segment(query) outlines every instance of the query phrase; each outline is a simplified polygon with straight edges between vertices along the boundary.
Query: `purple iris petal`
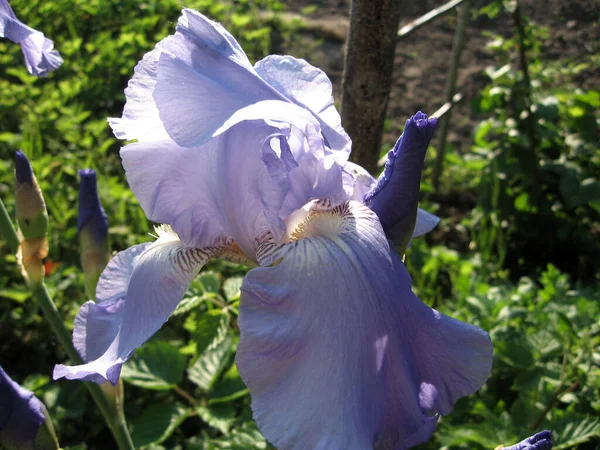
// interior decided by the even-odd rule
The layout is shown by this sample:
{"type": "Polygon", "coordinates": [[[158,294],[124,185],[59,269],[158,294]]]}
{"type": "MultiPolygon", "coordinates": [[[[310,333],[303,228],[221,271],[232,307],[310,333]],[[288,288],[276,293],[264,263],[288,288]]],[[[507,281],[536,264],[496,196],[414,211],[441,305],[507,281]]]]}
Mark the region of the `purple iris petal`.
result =
{"type": "Polygon", "coordinates": [[[200,248],[213,245],[226,237],[232,237],[248,256],[254,254],[255,238],[268,230],[279,236],[283,231],[283,223],[277,216],[287,191],[287,178],[275,175],[274,160],[268,167],[262,159],[265,147],[269,148],[271,139],[276,139],[284,132],[261,121],[240,123],[200,147],[187,148],[179,147],[174,141],[141,142],[128,145],[120,151],[129,184],[149,219],[156,222],[170,224],[186,245],[200,248]]]}
{"type": "Polygon", "coordinates": [[[214,256],[216,249],[198,249],[185,247],[172,232],[161,232],[159,239],[151,245],[132,247],[113,258],[99,280],[97,291],[98,305],[85,304],[80,314],[74,333],[74,340],[78,350],[87,360],[86,364],[75,366],[57,365],[54,370],[54,379],[63,377],[98,382],[110,381],[114,386],[118,380],[122,364],[128,360],[133,352],[156,332],[168,318],[183,296],[193,278],[210,257],[214,256]]]}
{"type": "Polygon", "coordinates": [[[28,159],[24,153],[19,149],[15,154],[15,173],[18,184],[29,183],[31,186],[33,183],[33,174],[31,165],[28,159]]]}
{"type": "Polygon", "coordinates": [[[38,431],[40,427],[45,420],[44,408],[42,403],[35,397],[33,393],[21,387],[8,376],[0,365],[0,447],[4,444],[13,448],[27,448],[32,447],[38,431]]]}
{"type": "Polygon", "coordinates": [[[105,240],[108,234],[108,219],[101,205],[97,189],[96,171],[90,169],[79,170],[80,179],[79,192],[78,231],[82,231],[84,227],[89,230],[96,241],[100,243],[105,240]]]}
{"type": "Polygon", "coordinates": [[[386,234],[398,247],[406,248],[415,226],[420,185],[421,173],[427,148],[437,125],[437,119],[428,119],[426,114],[419,112],[407,121],[404,132],[393,149],[389,152],[384,171],[374,188],[364,197],[364,203],[377,213],[386,234]]]}
{"type": "MultiPolygon", "coordinates": [[[[263,80],[252,66],[238,43],[222,26],[195,11],[184,9],[174,36],[170,36],[162,41],[139,63],[126,91],[127,102],[122,119],[109,119],[115,133],[118,138],[145,140],[164,139],[166,134],[181,146],[190,147],[198,146],[242,120],[269,119],[294,123],[299,109],[288,109],[282,114],[283,106],[276,103],[293,104],[292,100],[263,80]],[[253,106],[265,102],[271,102],[268,108],[257,108],[253,106]],[[247,112],[241,115],[237,113],[248,108],[247,112]]],[[[341,127],[336,127],[331,108],[317,111],[310,109],[314,106],[321,108],[325,104],[319,103],[305,105],[301,102],[294,102],[319,121],[325,139],[333,151],[342,150],[339,159],[347,158],[349,139],[341,127]]],[[[323,76],[308,86],[322,92],[323,76]]]]}
{"type": "Polygon", "coordinates": [[[53,49],[53,42],[47,38],[40,32],[24,24],[18,20],[12,9],[6,0],[0,0],[0,37],[5,37],[16,43],[20,43],[25,59],[25,63],[30,74],[42,77],[47,76],[49,72],[55,70],[64,62],[57,51],[53,49]]]}
{"type": "Polygon", "coordinates": [[[411,280],[402,262],[391,249],[375,213],[352,201],[342,221],[336,214],[323,213],[306,222],[303,229],[316,231],[286,246],[278,256],[282,258],[280,264],[252,269],[243,283],[239,321],[241,334],[236,360],[241,375],[251,392],[253,414],[261,431],[276,447],[284,449],[362,449],[380,445],[384,448],[404,449],[425,441],[431,436],[440,414],[449,414],[456,400],[479,389],[489,375],[492,362],[492,347],[488,335],[478,328],[443,315],[422,303],[411,291],[411,280]]]}
{"type": "Polygon", "coordinates": [[[525,439],[518,443],[509,447],[502,447],[506,450],[550,450],[552,447],[551,434],[551,430],[545,430],[535,434],[535,435],[525,439]]]}
{"type": "Polygon", "coordinates": [[[304,60],[287,55],[270,55],[256,63],[254,68],[263,80],[291,101],[312,111],[318,116],[328,147],[337,150],[344,150],[338,154],[346,161],[350,151],[350,139],[341,125],[341,118],[335,107],[332,92],[332,85],[326,74],[321,70],[311,65],[304,60]]]}

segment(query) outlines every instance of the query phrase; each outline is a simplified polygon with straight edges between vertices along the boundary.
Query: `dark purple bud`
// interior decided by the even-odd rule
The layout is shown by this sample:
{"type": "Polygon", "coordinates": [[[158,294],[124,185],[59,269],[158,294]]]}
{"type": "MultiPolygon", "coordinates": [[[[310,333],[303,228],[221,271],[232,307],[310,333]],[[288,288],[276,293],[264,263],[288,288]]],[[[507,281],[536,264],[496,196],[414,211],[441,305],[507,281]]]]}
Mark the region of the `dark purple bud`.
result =
{"type": "Polygon", "coordinates": [[[31,165],[28,159],[24,153],[19,149],[15,154],[15,172],[18,183],[22,184],[26,183],[33,184],[33,173],[31,165]]]}
{"type": "Polygon", "coordinates": [[[43,404],[35,397],[33,393],[21,387],[10,378],[0,365],[0,448],[3,445],[9,448],[33,448],[33,444],[39,429],[46,419],[43,404]]]}
{"type": "Polygon", "coordinates": [[[364,203],[375,212],[378,216],[388,239],[392,240],[397,248],[405,249],[413,233],[417,214],[421,175],[426,151],[437,125],[437,119],[428,119],[427,115],[419,111],[407,121],[404,131],[393,149],[389,152],[384,171],[373,188],[364,196],[364,203]]]}
{"type": "Polygon", "coordinates": [[[514,445],[507,447],[501,447],[505,450],[548,450],[552,449],[551,432],[550,430],[544,430],[514,445]]]}
{"type": "Polygon", "coordinates": [[[79,194],[78,227],[80,234],[83,228],[89,229],[92,236],[98,242],[103,242],[108,233],[108,219],[101,205],[97,189],[96,172],[91,169],[79,170],[80,179],[79,194]]]}

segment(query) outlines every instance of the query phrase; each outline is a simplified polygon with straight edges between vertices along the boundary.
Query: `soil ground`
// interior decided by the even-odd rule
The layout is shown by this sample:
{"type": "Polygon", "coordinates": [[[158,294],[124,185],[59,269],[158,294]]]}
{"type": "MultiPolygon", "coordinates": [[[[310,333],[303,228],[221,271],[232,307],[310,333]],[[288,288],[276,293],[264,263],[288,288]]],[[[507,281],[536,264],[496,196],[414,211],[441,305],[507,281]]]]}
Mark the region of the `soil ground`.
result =
{"type": "MultiPolygon", "coordinates": [[[[394,78],[388,109],[391,127],[384,137],[384,141],[389,144],[395,142],[406,119],[418,110],[431,114],[444,103],[444,88],[449,68],[456,15],[453,11],[407,36],[397,43],[394,78]]],[[[566,59],[580,61],[600,50],[600,0],[521,0],[523,14],[539,24],[548,27],[549,37],[542,49],[542,60],[566,59]]],[[[344,42],[347,31],[350,0],[286,0],[288,10],[294,13],[302,14],[306,27],[285,51],[292,55],[304,58],[327,73],[334,83],[334,95],[339,101],[343,68],[344,42]],[[317,7],[309,14],[303,14],[311,4],[317,7]]],[[[485,46],[491,39],[483,34],[487,31],[510,37],[515,32],[510,16],[502,13],[493,19],[481,16],[471,21],[466,33],[467,37],[457,84],[457,91],[463,94],[463,101],[454,108],[448,141],[460,152],[468,152],[474,128],[481,119],[471,112],[470,101],[488,81],[483,69],[499,64],[485,46]]],[[[403,10],[400,26],[404,25],[442,4],[447,0],[422,0],[418,2],[405,0],[401,2],[403,10]]],[[[583,87],[600,87],[600,69],[584,72],[576,82],[583,87]]],[[[473,2],[476,11],[487,2],[481,0],[473,2]]]]}

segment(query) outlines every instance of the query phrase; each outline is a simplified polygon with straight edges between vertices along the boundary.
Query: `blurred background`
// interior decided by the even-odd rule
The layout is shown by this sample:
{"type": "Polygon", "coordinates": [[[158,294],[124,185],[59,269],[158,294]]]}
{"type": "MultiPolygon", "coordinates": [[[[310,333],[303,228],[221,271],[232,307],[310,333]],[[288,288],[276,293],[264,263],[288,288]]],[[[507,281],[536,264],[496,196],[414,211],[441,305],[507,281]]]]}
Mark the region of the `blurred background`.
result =
{"type": "MultiPolygon", "coordinates": [[[[460,400],[423,449],[493,449],[548,427],[554,430],[556,448],[600,449],[600,147],[600,3],[596,0],[521,0],[517,11],[514,2],[474,0],[470,2],[455,90],[462,98],[452,106],[446,143],[434,135],[423,173],[421,206],[441,217],[441,225],[428,236],[414,241],[406,259],[416,292],[426,304],[489,331],[495,346],[494,370],[481,392],[460,400]],[[440,175],[434,173],[436,158],[442,162],[440,175]]],[[[0,41],[0,196],[14,218],[14,152],[21,148],[31,161],[46,200],[50,221],[50,254],[46,261],[47,285],[69,328],[85,297],[77,231],[77,170],[89,167],[97,170],[100,196],[109,219],[113,252],[148,240],[152,228],[127,185],[118,154],[121,143],[114,138],[105,119],[121,115],[125,99],[123,92],[137,62],[162,38],[173,32],[182,7],[194,8],[219,21],[236,37],[253,62],[271,53],[297,56],[326,71],[334,85],[334,96],[340,101],[349,0],[238,0],[10,0],[17,17],[50,37],[66,62],[45,80],[28,75],[19,46],[7,40],[0,41]]],[[[252,421],[248,394],[232,362],[238,335],[236,316],[244,267],[215,261],[202,272],[171,319],[124,367],[126,412],[136,446],[155,449],[268,449],[252,421]]],[[[46,402],[64,448],[112,449],[112,437],[80,382],[50,382],[52,366],[67,359],[25,285],[10,251],[0,237],[0,363],[10,375],[46,402]]],[[[398,39],[392,89],[380,157],[394,144],[408,117],[418,110],[431,114],[446,102],[446,82],[452,67],[453,38],[458,25],[456,9],[398,39]]],[[[443,4],[441,0],[402,1],[401,27],[443,4]]]]}

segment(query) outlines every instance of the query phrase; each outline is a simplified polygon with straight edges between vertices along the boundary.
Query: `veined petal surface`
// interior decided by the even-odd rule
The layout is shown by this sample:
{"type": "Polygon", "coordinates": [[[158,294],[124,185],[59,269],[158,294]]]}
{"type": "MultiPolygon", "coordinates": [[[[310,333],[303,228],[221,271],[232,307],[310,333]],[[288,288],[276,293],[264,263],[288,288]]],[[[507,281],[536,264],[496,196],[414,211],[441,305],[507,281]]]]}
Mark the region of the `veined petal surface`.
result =
{"type": "Polygon", "coordinates": [[[279,449],[358,450],[377,448],[405,449],[427,440],[434,430],[439,414],[448,414],[458,398],[476,391],[488,378],[492,361],[492,347],[488,335],[478,328],[448,317],[426,306],[411,292],[411,280],[402,262],[390,247],[377,217],[371,210],[356,202],[350,202],[332,210],[312,214],[299,229],[298,239],[280,249],[278,265],[252,269],[243,281],[239,321],[241,334],[236,360],[241,375],[251,392],[254,417],[262,433],[279,449]]]}
{"type": "Polygon", "coordinates": [[[54,371],[54,379],[63,377],[102,383],[109,380],[114,386],[118,380],[122,364],[128,360],[134,350],[140,346],[156,332],[168,318],[183,296],[193,278],[207,261],[220,251],[220,247],[200,249],[187,247],[171,232],[163,231],[156,242],[132,247],[113,258],[100,278],[97,289],[98,305],[91,302],[84,304],[75,323],[74,340],[77,349],[86,361],[84,365],[74,366],[56,365],[54,371]]]}

